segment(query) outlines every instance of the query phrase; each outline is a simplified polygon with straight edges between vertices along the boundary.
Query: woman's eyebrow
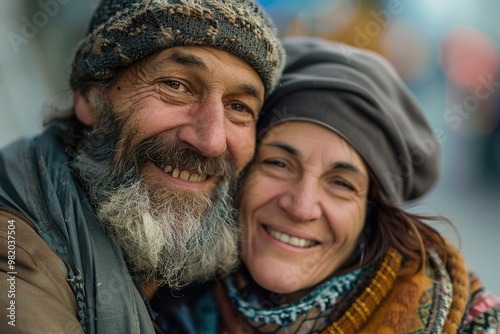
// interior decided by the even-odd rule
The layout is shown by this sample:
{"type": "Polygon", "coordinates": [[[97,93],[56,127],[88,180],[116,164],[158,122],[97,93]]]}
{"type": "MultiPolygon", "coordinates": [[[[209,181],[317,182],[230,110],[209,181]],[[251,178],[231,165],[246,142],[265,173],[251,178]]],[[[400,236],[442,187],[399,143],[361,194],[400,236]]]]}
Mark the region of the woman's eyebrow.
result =
{"type": "Polygon", "coordinates": [[[345,162],[336,162],[332,164],[331,163],[331,168],[334,169],[346,169],[354,172],[359,173],[359,170],[353,165],[349,163],[345,162]]]}
{"type": "Polygon", "coordinates": [[[281,142],[270,142],[272,143],[262,144],[265,146],[270,146],[278,148],[287,152],[288,153],[298,157],[301,155],[299,151],[293,147],[287,144],[285,144],[281,142]]]}
{"type": "MultiPolygon", "coordinates": [[[[265,146],[270,146],[278,148],[285,151],[290,154],[294,156],[299,157],[301,156],[301,153],[295,148],[287,144],[285,144],[281,142],[270,142],[272,143],[262,144],[265,146]]],[[[360,175],[364,176],[358,168],[354,165],[350,163],[342,161],[337,161],[339,162],[332,163],[330,166],[332,170],[336,170],[343,169],[347,170],[352,171],[360,175]]]]}
{"type": "Polygon", "coordinates": [[[339,161],[332,164],[331,165],[331,169],[334,170],[344,169],[347,170],[352,171],[361,176],[365,178],[368,177],[362,173],[361,170],[354,165],[350,163],[346,162],[339,161]]]}

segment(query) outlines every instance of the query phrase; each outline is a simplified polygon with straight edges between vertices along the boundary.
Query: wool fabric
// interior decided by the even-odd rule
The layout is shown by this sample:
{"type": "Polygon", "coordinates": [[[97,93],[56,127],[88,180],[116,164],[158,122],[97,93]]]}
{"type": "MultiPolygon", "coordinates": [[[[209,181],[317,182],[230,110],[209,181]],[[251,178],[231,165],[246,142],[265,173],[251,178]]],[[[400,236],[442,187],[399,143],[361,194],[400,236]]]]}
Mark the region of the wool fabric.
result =
{"type": "Polygon", "coordinates": [[[357,150],[377,178],[386,194],[396,203],[413,200],[428,192],[437,179],[440,167],[440,145],[421,108],[409,89],[387,60],[374,52],[316,38],[286,38],[283,42],[288,58],[281,82],[264,107],[258,125],[258,137],[260,138],[278,124],[291,121],[308,121],[317,123],[327,127],[340,135],[357,150]]]}
{"type": "Polygon", "coordinates": [[[121,69],[158,51],[175,46],[211,46],[238,56],[254,68],[264,83],[267,96],[277,83],[284,63],[284,52],[271,20],[254,0],[103,0],[95,11],[87,30],[86,36],[78,46],[73,60],[69,83],[74,90],[85,83],[112,79],[121,69]]]}

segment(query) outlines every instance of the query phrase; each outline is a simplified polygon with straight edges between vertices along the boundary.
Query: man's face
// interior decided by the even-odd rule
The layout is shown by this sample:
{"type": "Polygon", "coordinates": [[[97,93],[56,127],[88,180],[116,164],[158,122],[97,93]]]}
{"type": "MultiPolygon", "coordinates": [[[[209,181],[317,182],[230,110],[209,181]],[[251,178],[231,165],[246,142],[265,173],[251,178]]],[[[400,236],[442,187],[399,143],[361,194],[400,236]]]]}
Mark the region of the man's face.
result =
{"type": "MultiPolygon", "coordinates": [[[[124,155],[120,154],[148,138],[157,136],[167,143],[175,144],[179,148],[188,148],[208,158],[222,156],[233,161],[238,172],[250,161],[254,151],[255,133],[255,123],[263,102],[264,86],[258,74],[244,61],[229,53],[208,47],[174,47],[163,51],[127,70],[109,90],[108,97],[119,116],[129,117],[121,136],[125,139],[118,147],[117,159],[123,159],[124,155]],[[124,143],[131,147],[123,147],[124,143]]],[[[208,193],[212,191],[219,180],[218,175],[203,174],[203,165],[198,169],[188,166],[178,165],[167,158],[163,161],[150,161],[142,168],[142,177],[146,183],[155,188],[167,187],[181,192],[208,193]]]]}
{"type": "Polygon", "coordinates": [[[90,98],[93,113],[85,118],[77,111],[80,120],[92,120],[93,129],[82,142],[72,165],[79,175],[90,196],[101,222],[113,236],[124,252],[132,269],[149,278],[155,277],[172,286],[188,282],[196,278],[207,279],[216,272],[226,272],[234,266],[237,256],[237,229],[234,221],[233,198],[237,175],[253,155],[256,118],[261,107],[264,94],[264,87],[257,73],[243,61],[229,53],[206,47],[178,47],[163,51],[127,69],[103,95],[98,93],[90,98]]]}

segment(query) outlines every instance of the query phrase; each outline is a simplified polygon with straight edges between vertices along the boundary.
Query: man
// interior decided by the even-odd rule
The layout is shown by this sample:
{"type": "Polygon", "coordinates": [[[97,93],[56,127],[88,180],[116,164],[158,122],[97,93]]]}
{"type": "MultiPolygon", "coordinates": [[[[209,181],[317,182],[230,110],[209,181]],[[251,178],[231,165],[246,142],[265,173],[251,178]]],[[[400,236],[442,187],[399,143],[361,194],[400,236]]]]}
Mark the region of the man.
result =
{"type": "Polygon", "coordinates": [[[264,99],[272,90],[280,76],[284,55],[271,23],[257,4],[247,0],[142,0],[104,0],[94,14],[86,36],[76,50],[70,80],[74,98],[73,108],[66,114],[52,115],[44,132],[32,140],[18,141],[0,151],[0,277],[2,318],[0,332],[84,333],[153,333],[154,313],[148,301],[162,284],[178,289],[196,280],[205,280],[233,269],[237,261],[237,238],[232,201],[238,174],[253,156],[255,136],[255,123],[264,99]]]}

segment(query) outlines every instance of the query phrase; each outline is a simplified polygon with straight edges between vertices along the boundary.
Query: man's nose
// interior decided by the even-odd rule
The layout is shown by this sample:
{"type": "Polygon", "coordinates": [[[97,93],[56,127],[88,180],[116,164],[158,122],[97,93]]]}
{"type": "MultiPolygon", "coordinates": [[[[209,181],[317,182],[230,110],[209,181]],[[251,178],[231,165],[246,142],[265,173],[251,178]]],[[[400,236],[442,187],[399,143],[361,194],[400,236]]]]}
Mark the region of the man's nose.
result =
{"type": "Polygon", "coordinates": [[[182,142],[187,144],[204,156],[209,157],[213,157],[218,156],[225,152],[227,143],[225,124],[225,113],[224,106],[221,100],[213,98],[196,105],[190,112],[190,119],[188,124],[180,129],[177,133],[178,139],[182,142]]]}
{"type": "Polygon", "coordinates": [[[301,178],[299,181],[290,186],[278,201],[278,205],[287,212],[291,219],[296,222],[307,222],[320,219],[322,214],[321,210],[319,189],[316,178],[308,176],[301,178]]]}

